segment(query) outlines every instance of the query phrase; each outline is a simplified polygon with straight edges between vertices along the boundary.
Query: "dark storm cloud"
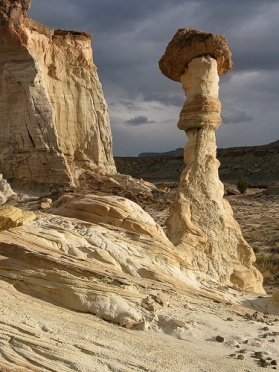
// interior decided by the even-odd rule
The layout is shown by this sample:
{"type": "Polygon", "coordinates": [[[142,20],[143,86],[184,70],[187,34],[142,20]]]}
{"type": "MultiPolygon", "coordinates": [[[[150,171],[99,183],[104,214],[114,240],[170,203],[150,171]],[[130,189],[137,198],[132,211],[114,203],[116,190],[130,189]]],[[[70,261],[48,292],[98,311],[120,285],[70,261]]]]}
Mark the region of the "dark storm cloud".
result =
{"type": "Polygon", "coordinates": [[[229,124],[234,123],[234,124],[238,123],[242,123],[249,122],[253,120],[253,117],[246,114],[246,112],[241,110],[231,108],[230,110],[226,110],[223,114],[222,112],[222,122],[225,124],[229,124]]]}
{"type": "Polygon", "coordinates": [[[233,53],[233,59],[237,69],[254,70],[272,70],[279,69],[279,49],[275,46],[277,42],[275,35],[278,35],[279,25],[279,5],[277,0],[270,0],[266,1],[254,0],[242,1],[237,3],[233,0],[222,1],[216,0],[214,1],[200,1],[200,6],[196,10],[195,16],[201,20],[213,32],[223,34],[228,40],[229,45],[233,53]],[[202,8],[206,8],[206,12],[202,12],[202,8]],[[209,7],[209,3],[213,5],[209,7]]]}
{"type": "MultiPolygon", "coordinates": [[[[238,145],[237,141],[246,139],[254,144],[268,142],[270,138],[279,139],[278,129],[274,123],[278,117],[279,53],[277,37],[279,30],[279,0],[247,0],[243,1],[223,0],[99,0],[33,0],[30,16],[54,28],[62,28],[83,30],[93,35],[93,56],[109,107],[113,113],[111,121],[115,136],[120,136],[120,131],[113,128],[120,123],[113,118],[137,118],[139,111],[144,109],[147,117],[156,118],[156,123],[162,122],[160,136],[165,136],[166,140],[161,137],[159,142],[169,147],[162,150],[170,150],[184,145],[185,138],[177,134],[172,143],[168,140],[177,128],[169,128],[164,123],[177,121],[178,114],[185,98],[181,85],[168,79],[161,74],[158,63],[168,43],[179,27],[195,28],[223,35],[227,38],[235,66],[227,75],[221,77],[221,99],[223,103],[223,122],[227,124],[219,129],[221,146],[229,146],[238,145]],[[230,129],[233,123],[245,123],[245,129],[251,134],[231,134],[230,129]],[[161,107],[154,112],[153,105],[157,102],[161,107]],[[124,116],[122,110],[126,110],[124,116]]],[[[152,150],[155,143],[151,135],[147,140],[142,133],[143,141],[137,141],[139,147],[142,142],[152,150]]],[[[133,134],[142,126],[130,124],[133,134]]],[[[122,120],[122,125],[127,131],[129,124],[122,120]]],[[[134,146],[135,155],[142,151],[134,146]]],[[[121,138],[115,138],[115,143],[121,143],[121,138]]],[[[117,153],[117,144],[114,148],[117,153]]]]}
{"type": "Polygon", "coordinates": [[[145,124],[150,124],[156,122],[154,121],[149,121],[147,117],[145,116],[139,116],[135,117],[126,121],[125,122],[126,125],[131,126],[137,126],[145,124]]]}
{"type": "Polygon", "coordinates": [[[184,1],[166,0],[156,0],[141,2],[122,0],[78,0],[59,0],[59,3],[55,0],[33,0],[31,11],[29,13],[32,17],[43,20],[46,24],[52,27],[58,27],[64,24],[67,27],[77,25],[84,30],[87,28],[99,33],[109,34],[113,37],[113,32],[120,33],[124,33],[137,29],[140,22],[160,9],[171,6],[176,3],[177,4],[184,1]]]}
{"type": "Polygon", "coordinates": [[[147,91],[144,96],[144,100],[147,101],[156,101],[160,102],[166,106],[176,106],[181,108],[186,98],[182,93],[181,91],[180,94],[173,92],[173,93],[170,91],[166,92],[156,91],[147,91]]]}

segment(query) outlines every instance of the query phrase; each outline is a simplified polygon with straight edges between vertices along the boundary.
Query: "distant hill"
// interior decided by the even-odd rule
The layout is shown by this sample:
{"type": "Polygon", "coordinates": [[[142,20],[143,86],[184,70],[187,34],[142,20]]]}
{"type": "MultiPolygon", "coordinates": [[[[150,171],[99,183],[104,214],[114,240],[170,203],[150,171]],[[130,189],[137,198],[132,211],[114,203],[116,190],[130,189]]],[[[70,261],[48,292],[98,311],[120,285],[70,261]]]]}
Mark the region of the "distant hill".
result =
{"type": "Polygon", "coordinates": [[[276,141],[266,145],[264,146],[278,147],[279,147],[279,140],[276,141]]]}
{"type": "Polygon", "coordinates": [[[182,148],[176,148],[178,149],[166,152],[159,153],[153,152],[144,152],[139,154],[138,156],[141,157],[159,157],[183,155],[184,149],[182,148]]]}
{"type": "MultiPolygon", "coordinates": [[[[184,149],[182,148],[177,148],[176,150],[172,150],[167,152],[144,152],[139,154],[138,157],[159,157],[178,156],[183,155],[184,151],[184,149]]],[[[229,149],[247,148],[251,148],[272,147],[279,147],[279,140],[276,141],[265,145],[254,146],[240,147],[234,147],[228,148],[225,150],[229,149]]],[[[225,149],[221,148],[217,150],[219,151],[225,149]]]]}
{"type": "MultiPolygon", "coordinates": [[[[220,166],[219,171],[220,179],[224,182],[236,183],[240,177],[244,177],[253,186],[267,186],[273,183],[279,182],[279,140],[266,145],[256,146],[236,147],[217,150],[217,157],[220,162],[220,166]]],[[[115,161],[118,172],[130,175],[137,178],[142,178],[151,182],[178,182],[182,171],[185,166],[183,159],[183,149],[179,148],[177,150],[161,153],[143,153],[136,157],[115,157],[115,161]]]]}

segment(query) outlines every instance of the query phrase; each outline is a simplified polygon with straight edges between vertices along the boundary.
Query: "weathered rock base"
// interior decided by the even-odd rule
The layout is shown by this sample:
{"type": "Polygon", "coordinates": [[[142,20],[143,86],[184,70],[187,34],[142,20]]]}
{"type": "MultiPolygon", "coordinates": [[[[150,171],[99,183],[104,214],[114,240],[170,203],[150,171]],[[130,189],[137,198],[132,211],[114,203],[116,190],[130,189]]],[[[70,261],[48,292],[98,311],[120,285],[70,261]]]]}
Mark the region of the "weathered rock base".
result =
{"type": "Polygon", "coordinates": [[[262,276],[257,269],[252,266],[255,261],[255,256],[253,250],[243,238],[239,225],[233,217],[233,212],[228,202],[223,198],[224,188],[218,177],[218,169],[219,163],[215,156],[216,149],[214,129],[204,129],[188,131],[189,141],[185,148],[185,155],[188,164],[182,175],[175,202],[170,208],[170,215],[166,222],[169,238],[193,269],[204,271],[224,283],[237,286],[238,288],[257,292],[263,292],[262,283],[262,276]],[[189,159],[193,159],[191,164],[189,159]]]}

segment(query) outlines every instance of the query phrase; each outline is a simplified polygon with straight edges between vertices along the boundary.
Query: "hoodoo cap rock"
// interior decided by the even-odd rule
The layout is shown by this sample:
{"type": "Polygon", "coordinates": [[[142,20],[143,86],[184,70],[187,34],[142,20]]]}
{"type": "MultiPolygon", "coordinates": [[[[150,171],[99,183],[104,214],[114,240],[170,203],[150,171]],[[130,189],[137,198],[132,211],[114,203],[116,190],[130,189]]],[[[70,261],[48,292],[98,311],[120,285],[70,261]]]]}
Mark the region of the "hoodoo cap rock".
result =
{"type": "Polygon", "coordinates": [[[189,28],[184,28],[178,30],[168,45],[164,54],[159,62],[159,66],[162,73],[167,77],[175,81],[180,82],[180,76],[184,73],[185,69],[192,60],[203,55],[209,55],[217,60],[218,75],[222,75],[228,72],[233,67],[233,63],[231,59],[231,52],[227,44],[225,37],[211,33],[207,33],[203,31],[189,28]]]}

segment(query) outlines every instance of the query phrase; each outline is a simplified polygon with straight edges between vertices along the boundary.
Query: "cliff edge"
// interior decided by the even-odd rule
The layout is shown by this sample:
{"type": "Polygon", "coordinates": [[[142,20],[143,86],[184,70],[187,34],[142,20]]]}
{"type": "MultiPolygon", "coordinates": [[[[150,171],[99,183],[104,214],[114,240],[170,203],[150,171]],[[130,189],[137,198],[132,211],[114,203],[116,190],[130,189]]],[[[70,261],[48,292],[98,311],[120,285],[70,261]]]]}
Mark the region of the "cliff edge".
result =
{"type": "Polygon", "coordinates": [[[91,36],[85,32],[58,30],[53,30],[27,17],[27,12],[30,7],[30,0],[13,2],[5,0],[0,2],[0,165],[0,171],[6,179],[48,184],[67,184],[76,185],[80,176],[84,169],[104,174],[112,174],[116,173],[112,152],[112,138],[107,106],[92,55],[91,36]]]}

